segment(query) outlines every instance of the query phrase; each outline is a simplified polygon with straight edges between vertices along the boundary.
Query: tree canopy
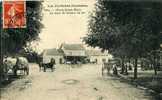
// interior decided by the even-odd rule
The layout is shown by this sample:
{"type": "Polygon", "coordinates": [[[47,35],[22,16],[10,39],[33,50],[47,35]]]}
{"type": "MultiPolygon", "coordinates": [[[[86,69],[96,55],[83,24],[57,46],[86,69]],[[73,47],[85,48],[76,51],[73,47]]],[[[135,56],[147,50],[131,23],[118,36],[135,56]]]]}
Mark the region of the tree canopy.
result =
{"type": "MultiPolygon", "coordinates": [[[[26,17],[27,23],[26,28],[12,28],[2,29],[2,16],[0,16],[1,18],[1,35],[0,33],[1,37],[1,42],[2,42],[0,46],[1,48],[2,53],[5,54],[10,53],[8,54],[17,53],[23,48],[24,45],[25,47],[26,43],[31,41],[39,39],[38,36],[41,31],[42,27],[43,29],[43,24],[41,22],[42,18],[41,9],[42,11],[42,6],[41,1],[26,1],[26,17]]],[[[3,5],[1,4],[0,4],[1,6],[3,5]]]]}
{"type": "Polygon", "coordinates": [[[162,33],[160,33],[162,30],[162,15],[160,12],[162,9],[162,3],[156,2],[124,2],[116,1],[98,0],[97,4],[96,5],[95,11],[91,14],[89,22],[89,34],[84,38],[84,42],[88,44],[93,47],[97,47],[97,46],[103,49],[106,49],[113,53],[123,55],[134,57],[144,56],[146,53],[159,48],[160,47],[160,43],[162,43],[162,33]]]}

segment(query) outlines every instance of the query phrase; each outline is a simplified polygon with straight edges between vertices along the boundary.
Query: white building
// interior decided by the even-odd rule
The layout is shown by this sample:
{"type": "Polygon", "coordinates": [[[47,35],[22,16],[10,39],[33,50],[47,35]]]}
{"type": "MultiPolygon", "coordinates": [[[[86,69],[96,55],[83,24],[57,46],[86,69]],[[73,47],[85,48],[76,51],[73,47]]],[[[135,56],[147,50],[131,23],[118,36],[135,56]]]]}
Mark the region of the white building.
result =
{"type": "Polygon", "coordinates": [[[112,59],[112,56],[107,52],[102,52],[99,50],[88,50],[86,51],[89,61],[94,63],[101,64],[104,62],[102,61],[108,62],[109,59],[112,59]]]}
{"type": "Polygon", "coordinates": [[[82,44],[64,44],[66,43],[62,44],[60,47],[60,50],[62,50],[64,54],[64,57],[65,61],[70,61],[71,63],[75,63],[85,61],[83,60],[87,57],[85,48],[84,47],[82,44]]]}

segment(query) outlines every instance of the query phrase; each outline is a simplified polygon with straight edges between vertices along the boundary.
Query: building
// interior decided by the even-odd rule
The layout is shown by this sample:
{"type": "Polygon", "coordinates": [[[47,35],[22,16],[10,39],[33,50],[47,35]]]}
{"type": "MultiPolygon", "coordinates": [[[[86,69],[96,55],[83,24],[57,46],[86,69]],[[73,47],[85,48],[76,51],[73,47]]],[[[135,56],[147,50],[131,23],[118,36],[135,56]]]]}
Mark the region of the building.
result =
{"type": "Polygon", "coordinates": [[[55,49],[47,49],[43,51],[43,63],[49,63],[52,58],[56,59],[55,60],[56,65],[57,64],[61,64],[64,63],[64,57],[62,52],[54,48],[55,49]]]}
{"type": "Polygon", "coordinates": [[[109,53],[108,55],[108,52],[102,52],[99,50],[86,50],[87,55],[87,59],[92,63],[102,64],[104,62],[102,61],[108,62],[109,59],[112,59],[112,57],[109,53]]]}
{"type": "Polygon", "coordinates": [[[81,62],[87,57],[85,48],[84,47],[82,44],[65,44],[65,43],[61,45],[60,48],[63,52],[64,53],[64,57],[65,61],[71,61],[73,63],[81,62]]]}
{"type": "Polygon", "coordinates": [[[58,64],[68,63],[73,64],[82,63],[86,63],[90,62],[91,63],[102,64],[103,61],[109,62],[107,61],[113,57],[107,52],[102,52],[99,50],[86,50],[82,44],[64,44],[66,43],[62,44],[59,48],[60,49],[48,49],[44,50],[43,55],[43,63],[49,63],[52,58],[54,58],[57,65],[58,64]]]}

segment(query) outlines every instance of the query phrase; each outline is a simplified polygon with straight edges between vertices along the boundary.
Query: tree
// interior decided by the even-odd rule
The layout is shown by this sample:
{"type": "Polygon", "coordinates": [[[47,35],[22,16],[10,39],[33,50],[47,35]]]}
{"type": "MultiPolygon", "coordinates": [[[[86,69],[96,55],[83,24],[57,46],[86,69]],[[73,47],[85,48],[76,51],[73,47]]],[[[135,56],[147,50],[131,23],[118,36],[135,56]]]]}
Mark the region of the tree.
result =
{"type": "Polygon", "coordinates": [[[153,50],[159,49],[160,45],[161,42],[162,44],[162,37],[161,39],[162,34],[160,33],[162,30],[162,15],[160,12],[162,9],[162,3],[156,2],[124,2],[116,1],[98,0],[97,4],[96,5],[95,12],[91,15],[89,23],[89,34],[85,37],[83,41],[91,46],[95,47],[99,47],[103,49],[105,49],[117,56],[122,58],[125,57],[133,58],[135,63],[134,68],[134,78],[137,78],[137,66],[138,58],[144,57],[150,52],[153,50]]]}
{"type": "MultiPolygon", "coordinates": [[[[41,11],[42,9],[42,5],[41,1],[26,1],[26,19],[27,24],[26,28],[15,28],[17,29],[11,28],[3,29],[2,26],[2,15],[0,16],[1,22],[0,27],[1,31],[0,38],[1,43],[0,44],[0,48],[1,52],[0,57],[1,55],[0,65],[4,64],[3,63],[3,55],[9,54],[13,54],[18,53],[25,45],[26,47],[27,42],[30,42],[34,40],[38,40],[39,38],[38,36],[41,31],[42,27],[43,29],[43,24],[41,23],[42,17],[41,11]]],[[[2,2],[0,2],[0,8],[2,8],[2,2]]]]}
{"type": "Polygon", "coordinates": [[[10,28],[6,29],[2,29],[2,34],[1,32],[2,37],[2,39],[1,37],[3,44],[2,42],[2,46],[1,46],[3,51],[6,51],[2,53],[5,53],[3,54],[10,53],[17,53],[20,49],[21,51],[22,47],[26,45],[26,43],[31,41],[39,39],[38,38],[38,36],[41,30],[41,29],[43,26],[40,21],[41,21],[42,18],[41,13],[42,5],[41,7],[41,2],[39,1],[27,1],[26,4],[26,14],[27,24],[26,28],[15,28],[17,29],[10,28]],[[9,45],[6,44],[11,44],[9,45]]]}

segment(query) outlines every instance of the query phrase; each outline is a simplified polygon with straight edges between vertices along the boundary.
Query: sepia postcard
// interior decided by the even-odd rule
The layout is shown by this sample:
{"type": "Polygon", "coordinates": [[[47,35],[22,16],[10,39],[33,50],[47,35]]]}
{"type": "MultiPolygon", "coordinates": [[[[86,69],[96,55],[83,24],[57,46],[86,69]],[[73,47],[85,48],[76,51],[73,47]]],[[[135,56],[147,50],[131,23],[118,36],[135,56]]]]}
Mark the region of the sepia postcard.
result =
{"type": "Polygon", "coordinates": [[[0,80],[0,100],[162,100],[162,0],[0,0],[0,80]]]}

